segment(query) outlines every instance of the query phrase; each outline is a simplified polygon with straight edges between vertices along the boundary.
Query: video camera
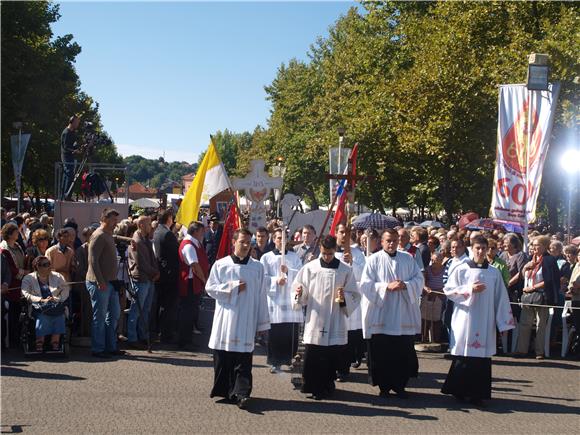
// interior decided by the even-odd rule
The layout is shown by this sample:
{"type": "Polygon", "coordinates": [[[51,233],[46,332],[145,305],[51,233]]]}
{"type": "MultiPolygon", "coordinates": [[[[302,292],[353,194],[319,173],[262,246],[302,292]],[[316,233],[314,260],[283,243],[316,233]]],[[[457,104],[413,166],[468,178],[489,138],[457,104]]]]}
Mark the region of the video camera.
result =
{"type": "Polygon", "coordinates": [[[94,123],[86,120],[83,124],[82,135],[84,144],[80,149],[87,155],[91,155],[96,148],[106,145],[110,145],[112,142],[107,136],[100,132],[96,132],[96,127],[94,123]]]}

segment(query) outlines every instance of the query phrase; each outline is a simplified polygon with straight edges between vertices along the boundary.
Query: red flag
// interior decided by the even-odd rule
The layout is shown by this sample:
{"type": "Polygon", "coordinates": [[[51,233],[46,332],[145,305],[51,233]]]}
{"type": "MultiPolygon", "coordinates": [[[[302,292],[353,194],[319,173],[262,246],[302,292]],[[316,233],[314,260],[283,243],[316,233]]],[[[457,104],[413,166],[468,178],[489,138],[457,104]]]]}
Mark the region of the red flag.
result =
{"type": "Polygon", "coordinates": [[[349,157],[349,171],[347,175],[352,176],[353,183],[350,187],[347,182],[344,189],[340,193],[339,201],[336,212],[333,218],[330,229],[330,235],[335,235],[336,227],[341,223],[346,223],[346,216],[345,209],[347,202],[347,191],[354,189],[356,182],[356,162],[358,147],[358,142],[353,148],[349,157]]]}
{"type": "Polygon", "coordinates": [[[236,203],[232,201],[229,208],[226,219],[218,250],[216,257],[216,260],[224,257],[231,254],[232,250],[232,245],[231,241],[234,233],[240,226],[240,220],[237,211],[236,203]]]}

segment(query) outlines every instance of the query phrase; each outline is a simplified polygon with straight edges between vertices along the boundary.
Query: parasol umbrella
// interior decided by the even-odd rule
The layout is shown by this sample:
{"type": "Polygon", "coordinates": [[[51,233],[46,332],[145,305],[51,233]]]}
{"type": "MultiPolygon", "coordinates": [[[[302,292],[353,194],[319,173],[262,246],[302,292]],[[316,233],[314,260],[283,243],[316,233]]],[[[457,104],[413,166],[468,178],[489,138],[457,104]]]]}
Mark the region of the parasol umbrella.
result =
{"type": "Polygon", "coordinates": [[[404,228],[409,228],[420,225],[417,222],[413,221],[409,221],[404,224],[404,228]]]}
{"type": "Polygon", "coordinates": [[[401,225],[399,221],[395,217],[391,216],[386,216],[379,213],[363,213],[353,220],[352,224],[355,229],[368,229],[381,230],[389,228],[394,228],[401,225]]]}
{"type": "Polygon", "coordinates": [[[469,212],[463,215],[462,215],[458,221],[458,224],[460,228],[464,228],[468,223],[479,218],[478,214],[474,212],[469,212]]]}
{"type": "Polygon", "coordinates": [[[464,228],[471,230],[487,230],[504,229],[503,225],[494,221],[493,219],[475,219],[467,224],[464,228]]]}
{"type": "Polygon", "coordinates": [[[419,225],[426,228],[428,227],[443,228],[444,226],[441,222],[432,220],[426,220],[419,225]]]}

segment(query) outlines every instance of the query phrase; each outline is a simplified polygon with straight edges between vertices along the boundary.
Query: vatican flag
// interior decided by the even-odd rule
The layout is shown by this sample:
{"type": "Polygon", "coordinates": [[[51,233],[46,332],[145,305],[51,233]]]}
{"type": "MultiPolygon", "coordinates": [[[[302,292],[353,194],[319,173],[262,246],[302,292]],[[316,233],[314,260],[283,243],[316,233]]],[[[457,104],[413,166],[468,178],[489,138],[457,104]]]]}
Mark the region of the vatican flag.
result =
{"type": "Polygon", "coordinates": [[[177,214],[176,221],[181,224],[187,226],[193,221],[197,220],[200,206],[203,203],[209,202],[209,199],[230,187],[230,183],[226,172],[224,166],[219,157],[213,141],[211,141],[201,164],[198,169],[192,184],[187,191],[182,201],[177,214]]]}

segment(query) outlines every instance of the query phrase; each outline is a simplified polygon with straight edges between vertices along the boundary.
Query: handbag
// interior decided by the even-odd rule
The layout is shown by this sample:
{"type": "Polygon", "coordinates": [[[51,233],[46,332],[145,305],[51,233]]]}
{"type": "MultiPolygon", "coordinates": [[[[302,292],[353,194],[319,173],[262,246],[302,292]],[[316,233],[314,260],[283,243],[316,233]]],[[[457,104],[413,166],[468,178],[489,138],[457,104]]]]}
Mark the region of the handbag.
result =
{"type": "Polygon", "coordinates": [[[66,305],[62,302],[56,302],[50,301],[45,303],[34,303],[33,308],[36,313],[38,313],[53,317],[60,316],[64,314],[66,305]]]}

